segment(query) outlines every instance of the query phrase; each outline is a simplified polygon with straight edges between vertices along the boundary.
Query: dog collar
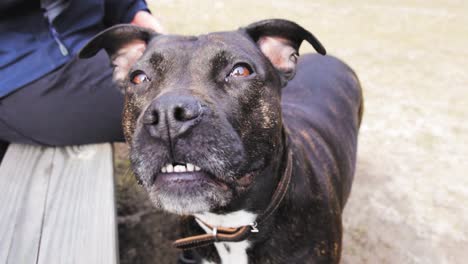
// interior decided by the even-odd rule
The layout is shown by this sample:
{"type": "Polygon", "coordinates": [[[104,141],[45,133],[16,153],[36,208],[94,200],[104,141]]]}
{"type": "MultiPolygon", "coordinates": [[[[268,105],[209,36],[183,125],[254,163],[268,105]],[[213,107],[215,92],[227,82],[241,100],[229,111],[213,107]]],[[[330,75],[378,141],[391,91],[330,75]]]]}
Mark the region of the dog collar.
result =
{"type": "Polygon", "coordinates": [[[292,152],[288,150],[288,155],[286,168],[282,178],[280,180],[273,195],[270,203],[262,215],[257,218],[257,221],[247,225],[236,228],[215,227],[211,226],[197,218],[197,220],[213,232],[207,234],[197,235],[179,239],[174,242],[173,246],[179,249],[186,250],[210,245],[216,242],[238,242],[244,240],[253,233],[259,233],[258,225],[260,225],[278,209],[287,192],[292,177],[292,152]]]}

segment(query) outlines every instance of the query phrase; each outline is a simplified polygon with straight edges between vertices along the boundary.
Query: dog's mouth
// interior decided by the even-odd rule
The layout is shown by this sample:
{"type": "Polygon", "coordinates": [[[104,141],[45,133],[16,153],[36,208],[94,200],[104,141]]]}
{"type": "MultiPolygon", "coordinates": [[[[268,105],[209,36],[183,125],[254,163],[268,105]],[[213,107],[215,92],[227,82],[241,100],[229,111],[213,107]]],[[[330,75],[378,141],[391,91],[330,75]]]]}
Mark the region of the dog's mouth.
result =
{"type": "Polygon", "coordinates": [[[154,184],[156,188],[165,188],[167,192],[167,190],[176,188],[180,190],[186,188],[188,189],[193,188],[200,187],[204,185],[216,185],[224,190],[228,190],[228,185],[223,181],[216,177],[210,173],[194,164],[190,163],[178,163],[169,163],[163,166],[160,170],[155,177],[154,184]]]}
{"type": "Polygon", "coordinates": [[[201,171],[201,168],[193,164],[189,163],[183,164],[185,163],[174,163],[172,164],[167,164],[161,168],[160,174],[161,173],[165,174],[170,173],[177,173],[196,172],[201,171]]]}

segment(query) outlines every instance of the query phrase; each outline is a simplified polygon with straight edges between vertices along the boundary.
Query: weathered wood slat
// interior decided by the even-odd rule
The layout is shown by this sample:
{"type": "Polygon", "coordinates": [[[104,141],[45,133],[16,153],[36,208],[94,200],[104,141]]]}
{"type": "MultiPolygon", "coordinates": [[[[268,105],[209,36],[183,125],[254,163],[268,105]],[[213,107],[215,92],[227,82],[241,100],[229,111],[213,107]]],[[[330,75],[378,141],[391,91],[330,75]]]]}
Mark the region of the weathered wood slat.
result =
{"type": "Polygon", "coordinates": [[[12,145],[4,158],[0,172],[0,263],[36,263],[37,256],[42,224],[42,219],[47,191],[48,182],[50,175],[50,168],[53,158],[54,150],[39,147],[12,145]]]}
{"type": "Polygon", "coordinates": [[[9,263],[118,263],[117,243],[112,156],[111,144],[101,144],[88,146],[57,148],[47,148],[13,145],[8,150],[0,171],[0,264],[9,263]]]}
{"type": "Polygon", "coordinates": [[[57,263],[116,263],[117,252],[116,241],[116,231],[113,178],[105,175],[113,175],[111,150],[110,145],[102,145],[96,148],[83,147],[79,152],[69,148],[60,150],[62,154],[56,156],[47,200],[47,204],[38,263],[42,264],[57,263]]]}

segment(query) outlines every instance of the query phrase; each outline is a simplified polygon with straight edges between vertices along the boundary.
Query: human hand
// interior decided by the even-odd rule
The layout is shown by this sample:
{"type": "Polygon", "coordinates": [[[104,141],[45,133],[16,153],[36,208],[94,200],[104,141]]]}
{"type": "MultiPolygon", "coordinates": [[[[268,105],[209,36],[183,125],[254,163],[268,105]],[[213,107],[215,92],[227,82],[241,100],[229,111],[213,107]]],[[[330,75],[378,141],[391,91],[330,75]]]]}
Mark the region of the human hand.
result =
{"type": "Polygon", "coordinates": [[[147,12],[142,10],[143,11],[138,11],[131,22],[131,24],[148,28],[155,30],[158,33],[162,34],[166,34],[167,33],[165,29],[156,17],[155,17],[151,14],[147,12]]]}

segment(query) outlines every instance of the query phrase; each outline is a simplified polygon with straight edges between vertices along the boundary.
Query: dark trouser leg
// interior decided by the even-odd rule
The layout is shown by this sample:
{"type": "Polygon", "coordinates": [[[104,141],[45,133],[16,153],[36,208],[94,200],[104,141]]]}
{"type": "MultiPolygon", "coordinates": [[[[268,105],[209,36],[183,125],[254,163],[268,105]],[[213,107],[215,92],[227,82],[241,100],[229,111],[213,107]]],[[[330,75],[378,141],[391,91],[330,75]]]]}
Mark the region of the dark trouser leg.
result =
{"type": "Polygon", "coordinates": [[[1,162],[5,154],[8,147],[8,143],[3,141],[0,141],[0,165],[1,163],[1,162]]]}
{"type": "Polygon", "coordinates": [[[116,86],[112,83],[112,70],[106,54],[102,52],[90,59],[80,60],[76,58],[57,70],[1,99],[0,97],[0,141],[41,145],[58,146],[120,141],[124,141],[121,125],[121,117],[123,105],[123,96],[116,86]]]}

